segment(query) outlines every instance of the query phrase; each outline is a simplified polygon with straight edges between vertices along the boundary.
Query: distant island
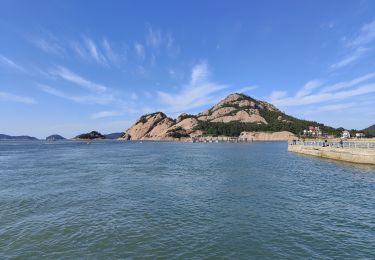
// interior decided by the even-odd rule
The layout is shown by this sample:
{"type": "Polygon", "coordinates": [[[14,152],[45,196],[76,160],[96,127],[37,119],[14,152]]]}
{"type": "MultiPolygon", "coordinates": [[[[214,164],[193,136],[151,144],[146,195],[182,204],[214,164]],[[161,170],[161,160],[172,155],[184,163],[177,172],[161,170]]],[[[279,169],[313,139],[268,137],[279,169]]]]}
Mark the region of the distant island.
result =
{"type": "Polygon", "coordinates": [[[0,134],[0,140],[15,140],[22,141],[26,140],[28,141],[39,140],[35,137],[28,136],[26,135],[18,136],[14,136],[2,134],[0,134]]]}
{"type": "Polygon", "coordinates": [[[47,137],[46,138],[47,141],[53,141],[66,140],[66,138],[65,138],[60,135],[54,134],[55,135],[51,135],[47,137]]]}
{"type": "Polygon", "coordinates": [[[204,136],[215,136],[238,137],[251,138],[251,140],[290,140],[301,134],[305,130],[312,126],[318,127],[324,133],[334,136],[338,136],[342,133],[342,128],[334,128],[317,122],[299,119],[286,114],[273,105],[267,102],[258,100],[244,94],[235,93],[229,95],[211,108],[196,115],[186,114],[182,114],[175,119],[168,117],[162,112],[157,112],[141,116],[120,138],[123,140],[176,140],[187,141],[204,136]]]}
{"type": "Polygon", "coordinates": [[[81,134],[75,137],[74,139],[93,140],[96,139],[105,139],[105,136],[102,134],[96,131],[90,131],[92,132],[88,133],[81,134]]]}
{"type": "Polygon", "coordinates": [[[124,133],[123,132],[119,132],[117,133],[113,133],[107,134],[105,135],[105,139],[117,139],[121,137],[124,133]]]}

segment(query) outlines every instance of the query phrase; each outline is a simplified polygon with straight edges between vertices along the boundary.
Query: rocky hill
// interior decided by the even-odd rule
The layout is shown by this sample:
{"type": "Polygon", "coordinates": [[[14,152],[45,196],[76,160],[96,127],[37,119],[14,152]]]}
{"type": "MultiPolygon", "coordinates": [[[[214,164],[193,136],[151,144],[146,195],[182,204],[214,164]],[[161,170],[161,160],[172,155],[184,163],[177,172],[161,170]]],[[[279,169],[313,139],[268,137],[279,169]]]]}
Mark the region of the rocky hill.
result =
{"type": "Polygon", "coordinates": [[[88,140],[101,139],[105,139],[105,136],[100,133],[96,131],[91,131],[93,132],[81,134],[75,137],[74,139],[81,139],[88,140]]]}
{"type": "MultiPolygon", "coordinates": [[[[176,119],[173,119],[160,112],[144,115],[122,135],[120,139],[131,140],[183,140],[203,135],[222,136],[239,136],[244,132],[274,132],[287,131],[293,134],[298,134],[311,125],[320,127],[323,132],[327,132],[331,134],[336,134],[339,132],[334,128],[325,126],[316,122],[301,120],[285,114],[273,105],[267,102],[258,100],[243,94],[234,93],[228,96],[211,108],[196,115],[182,114],[176,119]]],[[[273,135],[280,139],[280,135],[273,135]]],[[[291,136],[287,133],[285,136],[291,136]]]]}

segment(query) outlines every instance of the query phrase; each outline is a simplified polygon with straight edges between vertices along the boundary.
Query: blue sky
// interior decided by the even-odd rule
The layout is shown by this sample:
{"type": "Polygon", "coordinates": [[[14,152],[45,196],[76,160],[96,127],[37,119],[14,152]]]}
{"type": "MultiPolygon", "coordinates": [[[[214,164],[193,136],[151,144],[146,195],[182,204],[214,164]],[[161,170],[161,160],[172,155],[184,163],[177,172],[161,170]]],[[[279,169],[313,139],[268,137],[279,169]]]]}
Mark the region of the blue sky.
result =
{"type": "Polygon", "coordinates": [[[71,137],[86,131],[98,130],[104,133],[124,131],[142,114],[155,111],[163,111],[168,115],[174,117],[183,112],[194,113],[202,111],[230,93],[239,92],[273,103],[285,112],[300,118],[314,120],[336,127],[355,128],[360,129],[375,123],[375,1],[165,1],[27,1],[1,0],[0,5],[0,133],[11,134],[30,134],[41,138],[56,133],[71,137]]]}

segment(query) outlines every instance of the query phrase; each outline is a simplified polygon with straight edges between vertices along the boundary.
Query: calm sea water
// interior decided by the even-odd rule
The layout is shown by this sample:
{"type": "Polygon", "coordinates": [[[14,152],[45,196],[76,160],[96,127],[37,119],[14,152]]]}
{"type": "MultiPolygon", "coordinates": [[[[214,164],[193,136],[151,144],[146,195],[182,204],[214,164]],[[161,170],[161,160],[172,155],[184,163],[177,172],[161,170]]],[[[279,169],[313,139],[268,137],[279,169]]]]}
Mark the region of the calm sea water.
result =
{"type": "Polygon", "coordinates": [[[0,258],[35,259],[64,259],[177,258],[198,259],[203,258],[262,259],[323,259],[327,258],[348,259],[375,259],[375,168],[325,160],[288,153],[286,143],[219,144],[131,142],[103,141],[89,145],[79,142],[0,142],[0,258]]]}

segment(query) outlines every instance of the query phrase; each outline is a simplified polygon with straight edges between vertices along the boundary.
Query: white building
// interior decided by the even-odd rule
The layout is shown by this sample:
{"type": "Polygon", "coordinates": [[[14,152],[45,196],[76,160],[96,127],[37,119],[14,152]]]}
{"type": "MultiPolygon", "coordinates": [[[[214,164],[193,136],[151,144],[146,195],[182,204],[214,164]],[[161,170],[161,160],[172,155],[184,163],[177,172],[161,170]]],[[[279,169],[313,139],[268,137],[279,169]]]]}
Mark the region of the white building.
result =
{"type": "Polygon", "coordinates": [[[357,133],[355,134],[357,139],[360,139],[365,137],[365,134],[363,133],[357,133]]]}
{"type": "Polygon", "coordinates": [[[342,133],[342,138],[350,138],[350,132],[346,130],[345,129],[342,133]]]}

